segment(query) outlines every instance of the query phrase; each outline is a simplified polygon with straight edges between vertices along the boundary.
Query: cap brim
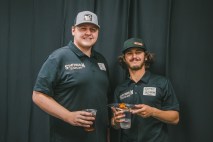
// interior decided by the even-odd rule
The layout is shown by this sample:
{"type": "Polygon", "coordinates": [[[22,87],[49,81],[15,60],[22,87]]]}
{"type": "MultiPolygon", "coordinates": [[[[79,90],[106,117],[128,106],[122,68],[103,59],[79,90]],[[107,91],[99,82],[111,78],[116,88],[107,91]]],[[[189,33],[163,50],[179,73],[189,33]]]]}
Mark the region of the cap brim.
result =
{"type": "Polygon", "coordinates": [[[144,48],[140,46],[136,47],[138,46],[133,46],[135,47],[129,47],[123,50],[122,49],[122,53],[124,53],[128,50],[132,48],[138,48],[144,51],[146,51],[146,48],[144,48]]]}
{"type": "Polygon", "coordinates": [[[78,26],[82,24],[92,24],[98,27],[99,29],[100,27],[100,26],[92,22],[81,22],[83,23],[78,23],[74,25],[77,26],[78,26]]]}

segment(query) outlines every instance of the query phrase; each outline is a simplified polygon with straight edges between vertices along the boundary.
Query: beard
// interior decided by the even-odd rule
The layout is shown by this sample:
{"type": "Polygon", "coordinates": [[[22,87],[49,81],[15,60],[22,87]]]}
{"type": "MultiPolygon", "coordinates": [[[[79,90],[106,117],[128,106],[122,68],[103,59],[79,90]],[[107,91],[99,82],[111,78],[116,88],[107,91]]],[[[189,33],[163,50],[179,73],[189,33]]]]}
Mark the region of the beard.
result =
{"type": "Polygon", "coordinates": [[[128,68],[131,70],[136,71],[142,69],[143,65],[143,64],[139,65],[136,65],[132,66],[128,65],[128,68]]]}
{"type": "Polygon", "coordinates": [[[133,71],[136,71],[142,69],[145,64],[146,63],[142,62],[138,65],[132,65],[129,63],[127,63],[128,68],[133,71]]]}
{"type": "Polygon", "coordinates": [[[130,69],[136,71],[141,69],[143,67],[141,66],[133,66],[131,67],[130,68],[130,69]]]}

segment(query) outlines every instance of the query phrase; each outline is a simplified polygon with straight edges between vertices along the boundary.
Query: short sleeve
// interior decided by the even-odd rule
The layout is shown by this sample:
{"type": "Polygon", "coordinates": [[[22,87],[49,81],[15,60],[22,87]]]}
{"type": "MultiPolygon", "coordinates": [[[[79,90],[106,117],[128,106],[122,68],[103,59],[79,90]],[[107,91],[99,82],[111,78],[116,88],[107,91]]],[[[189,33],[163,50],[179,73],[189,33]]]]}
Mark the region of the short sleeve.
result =
{"type": "Polygon", "coordinates": [[[179,105],[175,92],[171,83],[168,79],[167,79],[165,83],[165,85],[163,89],[165,90],[163,90],[164,94],[162,100],[162,109],[165,110],[174,110],[179,111],[179,105]]]}
{"type": "Polygon", "coordinates": [[[49,57],[44,63],[41,68],[39,72],[36,80],[35,85],[33,89],[35,91],[41,92],[48,95],[52,96],[53,92],[52,91],[54,87],[56,81],[57,69],[57,64],[55,60],[49,57]]]}

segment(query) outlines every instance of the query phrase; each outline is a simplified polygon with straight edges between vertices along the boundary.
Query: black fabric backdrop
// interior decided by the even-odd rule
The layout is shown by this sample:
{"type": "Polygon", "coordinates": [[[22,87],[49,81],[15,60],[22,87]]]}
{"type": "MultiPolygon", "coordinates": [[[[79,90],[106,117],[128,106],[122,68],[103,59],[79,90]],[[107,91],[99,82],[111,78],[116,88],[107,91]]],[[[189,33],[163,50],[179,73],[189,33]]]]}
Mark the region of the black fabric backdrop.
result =
{"type": "MultiPolygon", "coordinates": [[[[212,135],[213,129],[213,104],[212,83],[213,76],[212,37],[212,21],[213,13],[211,0],[1,0],[0,3],[0,142],[48,142],[48,120],[48,115],[42,111],[32,103],[31,98],[32,90],[38,71],[48,55],[54,50],[67,44],[72,38],[70,30],[77,12],[84,10],[94,11],[98,15],[101,28],[98,42],[95,47],[100,52],[107,58],[110,68],[110,76],[113,88],[123,80],[125,79],[126,73],[119,66],[117,62],[117,56],[120,55],[124,40],[130,37],[139,37],[144,39],[150,51],[156,53],[156,61],[152,69],[153,72],[169,77],[173,85],[180,103],[180,123],[176,126],[170,126],[170,132],[171,142],[209,142],[213,141],[212,135]]],[[[112,129],[111,134],[111,138],[112,142],[117,142],[117,131],[112,129]]]]}

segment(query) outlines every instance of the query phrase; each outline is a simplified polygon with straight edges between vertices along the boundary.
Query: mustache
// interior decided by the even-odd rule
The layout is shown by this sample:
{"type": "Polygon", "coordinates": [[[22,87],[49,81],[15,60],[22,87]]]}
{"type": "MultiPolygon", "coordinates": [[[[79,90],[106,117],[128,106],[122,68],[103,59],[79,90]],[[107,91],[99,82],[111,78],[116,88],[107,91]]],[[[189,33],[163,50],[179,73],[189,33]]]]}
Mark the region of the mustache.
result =
{"type": "Polygon", "coordinates": [[[131,61],[141,61],[141,59],[139,58],[133,58],[129,61],[133,62],[131,61]]]}

